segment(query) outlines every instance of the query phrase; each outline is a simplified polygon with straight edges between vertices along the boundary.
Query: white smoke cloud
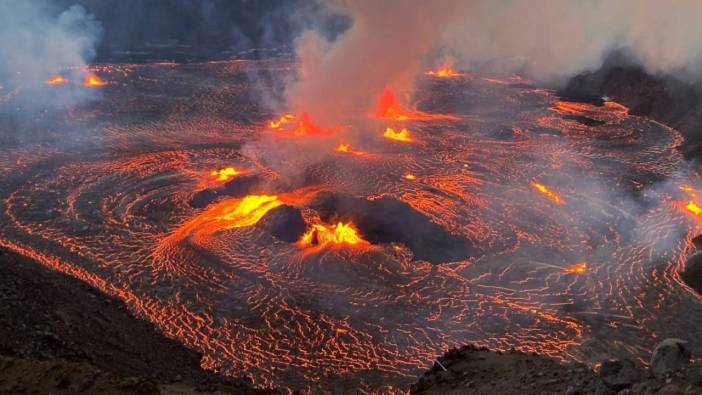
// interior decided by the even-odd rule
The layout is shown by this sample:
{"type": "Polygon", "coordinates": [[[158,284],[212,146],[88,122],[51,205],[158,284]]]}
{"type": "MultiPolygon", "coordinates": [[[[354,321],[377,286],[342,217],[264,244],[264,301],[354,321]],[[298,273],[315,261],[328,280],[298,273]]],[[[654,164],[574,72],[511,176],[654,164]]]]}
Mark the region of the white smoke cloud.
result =
{"type": "Polygon", "coordinates": [[[698,76],[702,70],[702,27],[695,18],[702,13],[702,2],[684,0],[661,2],[646,0],[627,0],[614,2],[601,0],[577,1],[544,0],[536,1],[503,1],[474,1],[468,12],[462,12],[461,23],[449,26],[445,32],[443,44],[454,53],[462,66],[472,69],[486,69],[494,71],[518,71],[543,82],[557,83],[577,73],[598,68],[610,51],[617,49],[626,50],[651,72],[685,72],[698,76]]]}
{"type": "Polygon", "coordinates": [[[332,43],[328,42],[315,30],[306,31],[297,41],[297,55],[301,66],[300,79],[287,90],[288,103],[294,112],[309,111],[314,119],[324,123],[336,117],[372,107],[379,93],[387,85],[408,87],[420,69],[422,57],[436,45],[440,34],[449,23],[455,23],[456,15],[446,11],[460,6],[461,2],[457,0],[443,0],[438,7],[434,2],[418,0],[394,0],[380,1],[360,0],[346,3],[328,2],[324,4],[333,7],[334,12],[344,11],[352,20],[352,26],[332,43]]]}
{"type": "Polygon", "coordinates": [[[544,83],[557,84],[580,72],[597,69],[612,50],[625,50],[651,72],[672,72],[698,78],[702,76],[702,25],[697,20],[702,13],[702,2],[691,0],[661,2],[650,0],[624,0],[615,2],[600,0],[578,1],[556,0],[473,0],[467,1],[445,0],[426,1],[418,0],[369,0],[337,1],[320,1],[334,12],[342,12],[352,19],[352,26],[333,42],[326,41],[312,28],[297,39],[297,56],[301,67],[299,80],[287,88],[288,105],[295,111],[312,111],[313,118],[330,121],[347,112],[371,107],[386,84],[409,91],[414,77],[427,66],[435,66],[450,56],[458,68],[491,72],[517,72],[544,83]]]}
{"type": "Polygon", "coordinates": [[[51,3],[43,0],[8,0],[0,2],[0,47],[2,51],[0,58],[0,84],[3,88],[0,92],[0,96],[7,95],[11,90],[15,93],[23,108],[27,109],[43,107],[58,108],[76,103],[88,97],[89,93],[82,89],[53,89],[45,84],[46,80],[60,73],[72,80],[82,81],[85,65],[95,56],[95,48],[101,33],[101,26],[92,15],[87,14],[82,6],[75,5],[57,14],[54,10],[51,3]]]}

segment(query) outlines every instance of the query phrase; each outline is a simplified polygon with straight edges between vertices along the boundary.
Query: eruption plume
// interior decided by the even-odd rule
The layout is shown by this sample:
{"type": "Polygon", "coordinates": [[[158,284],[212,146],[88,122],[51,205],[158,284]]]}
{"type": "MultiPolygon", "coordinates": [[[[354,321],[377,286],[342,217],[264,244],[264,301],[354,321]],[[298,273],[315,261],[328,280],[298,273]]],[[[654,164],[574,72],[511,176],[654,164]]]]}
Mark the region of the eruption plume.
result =
{"type": "MultiPolygon", "coordinates": [[[[81,6],[75,5],[61,12],[57,12],[56,5],[46,0],[18,1],[9,0],[0,2],[0,46],[3,50],[2,59],[0,63],[0,86],[17,90],[16,100],[25,112],[11,114],[25,123],[36,123],[39,119],[30,113],[34,111],[44,111],[48,109],[63,109],[91,98],[92,94],[82,89],[51,89],[47,86],[66,84],[69,80],[81,81],[81,72],[95,55],[95,46],[101,34],[101,27],[98,21],[81,6]]],[[[0,113],[6,110],[0,107],[0,113]]]]}
{"type": "Polygon", "coordinates": [[[380,97],[375,115],[379,118],[384,119],[388,119],[398,121],[408,120],[410,117],[402,110],[397,102],[394,91],[387,86],[380,97]]]}
{"type": "Polygon", "coordinates": [[[353,21],[352,25],[332,43],[324,38],[318,30],[309,30],[301,35],[296,42],[298,62],[301,68],[298,81],[287,88],[286,97],[289,106],[297,111],[310,110],[314,118],[323,123],[336,123],[342,115],[370,109],[369,100],[379,95],[387,85],[410,91],[414,78],[421,69],[421,60],[437,43],[437,39],[454,15],[450,11],[461,1],[444,1],[442,6],[419,0],[391,0],[379,2],[370,0],[360,0],[346,3],[328,2],[323,4],[348,15],[353,21]]]}

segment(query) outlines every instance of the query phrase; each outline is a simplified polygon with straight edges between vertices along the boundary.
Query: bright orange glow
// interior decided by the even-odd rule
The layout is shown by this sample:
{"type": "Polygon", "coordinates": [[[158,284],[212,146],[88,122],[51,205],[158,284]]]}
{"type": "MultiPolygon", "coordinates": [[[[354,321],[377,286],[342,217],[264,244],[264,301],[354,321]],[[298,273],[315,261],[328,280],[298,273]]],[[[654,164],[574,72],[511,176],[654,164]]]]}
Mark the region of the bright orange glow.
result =
{"type": "Polygon", "coordinates": [[[397,102],[394,91],[390,88],[386,87],[379,100],[375,116],[379,118],[401,121],[409,119],[409,115],[403,111],[397,102]]]}
{"type": "Polygon", "coordinates": [[[532,186],[538,191],[547,197],[554,202],[558,204],[566,204],[563,200],[559,195],[554,192],[550,190],[544,185],[536,182],[531,182],[532,186]]]}
{"type": "Polygon", "coordinates": [[[416,178],[416,176],[410,173],[406,173],[403,177],[408,180],[415,180],[416,178]]]}
{"type": "Polygon", "coordinates": [[[398,132],[396,132],[393,128],[387,127],[384,133],[384,137],[395,140],[400,141],[407,142],[411,142],[414,140],[410,136],[409,132],[405,127],[398,132]]]}
{"type": "Polygon", "coordinates": [[[349,145],[345,143],[341,143],[336,147],[336,151],[339,152],[351,154],[359,156],[362,156],[366,154],[365,152],[352,149],[349,145]]]}
{"type": "Polygon", "coordinates": [[[282,133],[297,137],[306,136],[312,136],[331,135],[335,133],[338,128],[330,129],[324,129],[312,122],[311,118],[308,113],[303,112],[300,116],[295,124],[290,127],[286,128],[284,126],[291,123],[296,117],[290,114],[285,115],[276,121],[270,122],[269,126],[273,129],[279,130],[282,133]]]}
{"type": "Polygon", "coordinates": [[[692,201],[689,201],[685,207],[688,211],[696,215],[698,215],[702,214],[702,208],[692,201]]]}
{"type": "Polygon", "coordinates": [[[45,82],[50,85],[55,85],[62,84],[68,82],[64,77],[60,75],[57,75],[45,82]]]}
{"type": "Polygon", "coordinates": [[[256,224],[268,211],[283,204],[276,196],[264,195],[248,195],[236,204],[231,206],[226,207],[215,217],[217,221],[222,221],[227,222],[225,228],[235,228],[249,226],[256,224]]]}
{"type": "Polygon", "coordinates": [[[232,177],[240,173],[233,167],[229,167],[218,170],[214,170],[210,173],[211,175],[212,176],[217,177],[217,181],[226,181],[232,177]]]}
{"type": "Polygon", "coordinates": [[[85,79],[83,85],[87,87],[96,87],[103,86],[107,84],[108,83],[104,81],[97,76],[92,74],[88,74],[85,79]]]}
{"type": "Polygon", "coordinates": [[[269,123],[269,127],[273,129],[278,129],[280,128],[287,123],[291,121],[295,118],[295,116],[291,114],[285,114],[277,120],[272,121],[269,123]]]}
{"type": "Polygon", "coordinates": [[[329,227],[319,224],[313,224],[311,229],[302,236],[298,243],[303,246],[313,246],[331,244],[347,244],[354,245],[367,242],[361,238],[354,226],[350,223],[345,224],[339,221],[336,225],[329,227]]]}
{"type": "Polygon", "coordinates": [[[454,70],[453,70],[451,66],[447,65],[448,66],[443,66],[438,69],[435,71],[429,71],[424,74],[426,74],[431,76],[445,78],[462,76],[463,74],[459,73],[454,70]]]}
{"type": "Polygon", "coordinates": [[[684,184],[680,186],[679,189],[685,192],[690,193],[695,192],[695,191],[690,185],[684,184]]]}
{"type": "Polygon", "coordinates": [[[573,273],[584,273],[587,269],[587,263],[585,262],[581,262],[572,265],[564,269],[566,272],[573,273]]]}

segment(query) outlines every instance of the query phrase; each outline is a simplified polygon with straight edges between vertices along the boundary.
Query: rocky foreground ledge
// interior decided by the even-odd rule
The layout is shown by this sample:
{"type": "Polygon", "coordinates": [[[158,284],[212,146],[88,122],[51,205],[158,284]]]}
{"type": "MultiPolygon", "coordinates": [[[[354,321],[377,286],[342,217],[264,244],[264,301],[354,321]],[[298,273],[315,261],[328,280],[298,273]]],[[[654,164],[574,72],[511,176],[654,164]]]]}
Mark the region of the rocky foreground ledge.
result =
{"type": "Polygon", "coordinates": [[[494,351],[470,345],[448,351],[411,388],[411,394],[483,394],[488,395],[517,394],[521,395],[542,394],[583,395],[589,394],[606,395],[644,394],[679,395],[702,394],[702,361],[693,362],[686,341],[678,339],[667,339],[658,345],[652,354],[650,366],[646,368],[628,360],[604,361],[595,371],[584,364],[564,364],[540,355],[515,351],[503,352],[494,351]]]}
{"type": "Polygon", "coordinates": [[[258,394],[264,392],[254,389],[249,380],[223,377],[200,368],[200,355],[165,337],[152,324],[133,317],[122,301],[107,296],[84,282],[51,270],[32,260],[4,249],[0,249],[0,394],[140,394],[144,395],[171,394],[185,395],[199,393],[234,394],[258,394]]]}

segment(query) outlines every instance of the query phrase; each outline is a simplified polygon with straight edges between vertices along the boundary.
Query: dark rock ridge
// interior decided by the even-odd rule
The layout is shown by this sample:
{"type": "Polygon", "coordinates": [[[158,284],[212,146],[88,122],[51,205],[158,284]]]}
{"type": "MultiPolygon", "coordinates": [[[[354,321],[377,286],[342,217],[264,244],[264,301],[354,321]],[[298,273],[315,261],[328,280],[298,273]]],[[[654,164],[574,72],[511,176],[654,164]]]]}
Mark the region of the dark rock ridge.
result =
{"type": "Polygon", "coordinates": [[[408,204],[388,196],[375,200],[368,200],[354,197],[350,195],[327,192],[322,192],[316,196],[310,207],[316,210],[323,221],[330,223],[351,221],[358,229],[364,239],[374,244],[389,243],[394,242],[404,244],[413,252],[415,258],[436,264],[465,259],[477,253],[471,241],[461,237],[453,235],[437,224],[433,222],[408,204]]]}
{"type": "Polygon", "coordinates": [[[299,209],[288,205],[281,205],[267,212],[256,225],[265,230],[277,239],[291,243],[299,240],[306,231],[308,227],[299,209]]]}
{"type": "Polygon", "coordinates": [[[702,393],[702,362],[690,363],[688,353],[679,347],[680,339],[665,339],[653,353],[652,360],[666,360],[665,373],[657,373],[653,363],[650,370],[627,359],[608,361],[603,361],[597,371],[578,363],[565,364],[541,355],[513,351],[505,352],[493,351],[471,345],[447,351],[411,388],[411,394],[457,395],[462,394],[499,395],[506,394],[534,395],[549,394],[582,395],[596,394],[601,395],[631,394],[642,395],[667,394],[689,395],[702,393]],[[661,349],[671,351],[663,356],[661,349]]]}
{"type": "Polygon", "coordinates": [[[587,102],[602,105],[602,97],[606,96],[629,107],[632,115],[646,116],[672,127],[681,132],[685,139],[680,149],[686,158],[700,158],[702,154],[702,84],[686,82],[674,76],[649,74],[640,66],[629,60],[622,53],[613,53],[599,70],[578,75],[569,80],[565,87],[559,91],[560,96],[566,100],[587,102]]]}
{"type": "Polygon", "coordinates": [[[121,300],[107,296],[80,280],[49,269],[37,262],[5,249],[0,249],[0,352],[0,393],[160,393],[161,384],[184,387],[184,394],[192,393],[196,389],[236,394],[261,393],[254,389],[249,380],[223,377],[200,368],[201,355],[162,335],[154,325],[133,317],[121,300]]]}
{"type": "Polygon", "coordinates": [[[688,257],[683,268],[681,273],[681,277],[685,283],[699,293],[702,294],[702,252],[698,251],[688,257]]]}
{"type": "Polygon", "coordinates": [[[682,368],[689,363],[692,353],[688,342],[681,339],[669,338],[659,343],[652,353],[650,364],[651,371],[657,376],[662,377],[670,373],[682,368]]]}

